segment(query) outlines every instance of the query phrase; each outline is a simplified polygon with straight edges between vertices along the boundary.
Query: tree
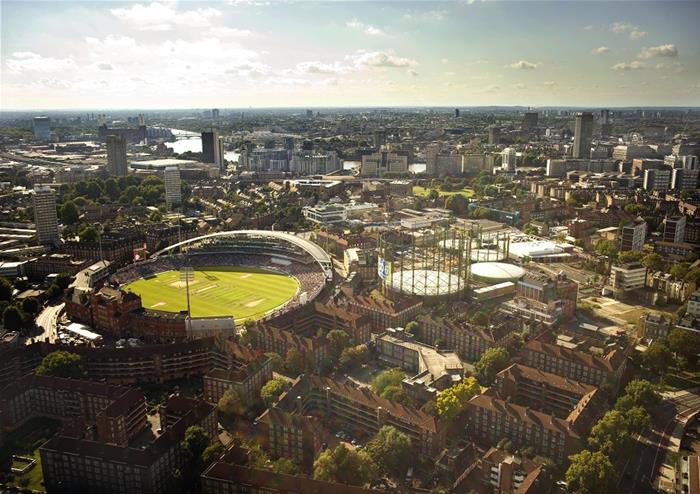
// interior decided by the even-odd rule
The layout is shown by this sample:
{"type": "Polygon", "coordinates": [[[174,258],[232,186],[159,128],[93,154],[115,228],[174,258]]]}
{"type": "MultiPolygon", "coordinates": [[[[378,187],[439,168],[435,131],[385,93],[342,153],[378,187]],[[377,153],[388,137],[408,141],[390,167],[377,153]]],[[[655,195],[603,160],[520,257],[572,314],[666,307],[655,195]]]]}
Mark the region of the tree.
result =
{"type": "Polygon", "coordinates": [[[368,454],[363,451],[350,450],[342,444],[333,449],[328,449],[322,452],[314,463],[313,472],[313,477],[318,480],[361,486],[365,485],[373,479],[376,471],[376,467],[368,454]]]}
{"type": "Polygon", "coordinates": [[[120,193],[118,182],[114,178],[110,178],[105,181],[105,191],[111,200],[116,200],[120,193]]]}
{"type": "Polygon", "coordinates": [[[261,388],[260,393],[261,398],[267,407],[269,407],[273,404],[286,388],[287,384],[286,380],[278,377],[270,380],[261,388]]]}
{"type": "Polygon", "coordinates": [[[81,242],[97,242],[99,237],[97,229],[93,225],[88,225],[81,228],[78,234],[79,238],[81,242]]]}
{"type": "Polygon", "coordinates": [[[406,393],[401,385],[392,385],[385,387],[381,394],[382,397],[394,403],[400,403],[398,404],[408,405],[412,404],[412,400],[410,396],[406,393]]]}
{"type": "Polygon", "coordinates": [[[624,395],[619,398],[615,405],[615,409],[625,412],[635,407],[642,407],[648,412],[657,405],[661,403],[661,397],[659,396],[657,386],[646,380],[632,380],[626,386],[624,395]]]}
{"type": "Polygon", "coordinates": [[[624,459],[626,455],[630,453],[634,441],[630,435],[629,424],[623,414],[616,410],[611,410],[606,413],[593,427],[589,436],[588,442],[592,449],[596,451],[600,451],[606,455],[615,463],[624,459]]]}
{"type": "Polygon", "coordinates": [[[71,276],[69,274],[65,273],[59,273],[56,277],[55,282],[54,282],[61,290],[65,290],[69,285],[71,280],[71,276]]]}
{"type": "Polygon", "coordinates": [[[419,325],[417,321],[412,321],[407,324],[405,328],[406,332],[410,333],[415,336],[418,333],[419,329],[419,325]]]}
{"type": "Polygon", "coordinates": [[[305,366],[304,357],[302,353],[298,349],[294,348],[290,348],[287,352],[285,360],[285,368],[288,372],[292,374],[297,375],[303,372],[305,366]]]}
{"type": "Polygon", "coordinates": [[[496,374],[505,368],[508,364],[509,360],[509,356],[506,349],[502,347],[493,347],[486,350],[480,359],[475,365],[475,369],[477,373],[481,378],[484,384],[490,384],[494,379],[496,374]]]}
{"type": "Polygon", "coordinates": [[[201,460],[202,466],[206,467],[218,459],[222,455],[225,450],[222,444],[218,442],[216,442],[206,447],[201,456],[201,460]]]}
{"type": "Polygon", "coordinates": [[[37,314],[41,307],[39,300],[35,297],[27,297],[22,301],[21,306],[22,311],[29,314],[33,316],[37,314]]]}
{"type": "Polygon", "coordinates": [[[299,473],[299,467],[291,460],[287,458],[280,458],[273,462],[272,467],[272,471],[279,474],[295,475],[299,473]]]}
{"type": "Polygon", "coordinates": [[[565,476],[569,491],[578,494],[606,494],[615,492],[616,482],[617,477],[615,469],[607,456],[600,452],[592,452],[588,450],[584,450],[579,453],[569,457],[571,463],[567,471],[565,476]]]}
{"type": "Polygon", "coordinates": [[[341,353],[339,360],[339,364],[341,368],[350,370],[356,368],[365,363],[369,360],[369,352],[367,346],[364,344],[346,348],[341,353]]]}
{"type": "Polygon", "coordinates": [[[638,434],[649,427],[651,424],[651,419],[649,413],[641,406],[630,408],[625,414],[625,419],[627,423],[628,431],[632,434],[638,434]]]}
{"type": "Polygon", "coordinates": [[[409,437],[392,426],[383,426],[373,438],[366,445],[365,450],[374,463],[387,472],[395,477],[405,474],[406,470],[410,467],[413,462],[413,457],[411,441],[409,437]]]}
{"type": "Polygon", "coordinates": [[[50,353],[46,356],[35,370],[37,375],[42,375],[67,378],[81,378],[85,377],[85,372],[82,365],[81,358],[79,355],[66,351],[59,350],[50,353]]]}
{"type": "Polygon", "coordinates": [[[401,382],[407,375],[399,369],[387,369],[375,376],[371,384],[374,391],[381,395],[388,386],[401,386],[401,382]]]}
{"type": "Polygon", "coordinates": [[[278,353],[274,352],[266,352],[264,355],[270,359],[271,359],[270,365],[272,372],[279,372],[282,370],[284,363],[282,357],[278,353]]]}
{"type": "Polygon", "coordinates": [[[460,216],[464,214],[467,210],[468,206],[468,200],[464,195],[460,194],[454,194],[447,198],[445,202],[445,208],[451,210],[455,215],[460,216]]]}
{"type": "Polygon", "coordinates": [[[3,313],[3,320],[4,328],[11,331],[15,331],[21,329],[23,325],[24,319],[24,315],[22,311],[15,306],[11,305],[6,307],[3,313]]]}
{"type": "Polygon", "coordinates": [[[638,262],[643,258],[643,253],[635,251],[622,251],[618,253],[618,260],[622,263],[634,262],[638,262]]]}
{"type": "Polygon", "coordinates": [[[227,389],[218,402],[217,407],[219,413],[229,418],[237,415],[241,415],[245,412],[246,408],[244,401],[241,395],[237,390],[231,389],[227,389]]]}
{"type": "Polygon", "coordinates": [[[66,201],[63,205],[60,210],[60,214],[62,223],[66,225],[75,225],[79,220],[79,213],[78,209],[76,205],[73,201],[66,201]]]}
{"type": "Polygon", "coordinates": [[[688,273],[689,267],[689,263],[677,263],[670,267],[669,271],[672,276],[679,280],[683,279],[688,273]]]}
{"type": "Polygon", "coordinates": [[[669,349],[678,355],[689,361],[694,361],[700,352],[700,337],[697,333],[679,328],[674,328],[669,334],[667,339],[669,349]]]}
{"type": "Polygon", "coordinates": [[[673,355],[665,341],[656,341],[650,345],[644,354],[643,359],[645,365],[658,374],[664,375],[673,361],[673,355]]]}
{"type": "Polygon", "coordinates": [[[452,421],[464,411],[469,400],[474,396],[480,392],[480,387],[477,381],[474,377],[469,377],[464,379],[459,383],[442,391],[438,396],[436,400],[436,405],[439,416],[448,421],[452,421]]]}
{"type": "Polygon", "coordinates": [[[14,290],[12,284],[5,278],[0,276],[0,300],[4,301],[8,301],[12,300],[13,292],[14,290]]]}
{"type": "Polygon", "coordinates": [[[595,246],[595,252],[599,255],[603,256],[607,256],[612,259],[617,256],[618,250],[617,243],[611,240],[600,239],[595,246]]]}
{"type": "Polygon", "coordinates": [[[334,329],[327,333],[326,338],[329,342],[329,346],[331,357],[334,361],[338,359],[342,351],[350,345],[350,335],[346,332],[342,330],[338,329],[334,329]]]}
{"type": "Polygon", "coordinates": [[[650,253],[643,257],[642,262],[646,267],[653,271],[659,271],[663,269],[664,263],[663,258],[659,254],[655,253],[650,253]]]}

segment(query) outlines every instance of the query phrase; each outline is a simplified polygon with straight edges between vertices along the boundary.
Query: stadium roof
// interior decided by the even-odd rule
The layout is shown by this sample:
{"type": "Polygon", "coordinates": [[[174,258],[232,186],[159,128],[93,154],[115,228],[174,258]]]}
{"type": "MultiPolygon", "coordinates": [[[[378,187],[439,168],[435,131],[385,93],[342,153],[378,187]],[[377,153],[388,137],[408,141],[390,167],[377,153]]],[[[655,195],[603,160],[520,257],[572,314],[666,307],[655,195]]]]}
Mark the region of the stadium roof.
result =
{"type": "Polygon", "coordinates": [[[331,260],[329,255],[320,247],[315,243],[290,233],[278,231],[260,230],[237,230],[233,231],[218,232],[188,239],[155,252],[151,257],[155,258],[167,252],[182,246],[197,242],[205,239],[219,237],[234,237],[257,236],[272,238],[285,241],[295,245],[304,250],[316,260],[325,269],[331,265],[331,260]]]}

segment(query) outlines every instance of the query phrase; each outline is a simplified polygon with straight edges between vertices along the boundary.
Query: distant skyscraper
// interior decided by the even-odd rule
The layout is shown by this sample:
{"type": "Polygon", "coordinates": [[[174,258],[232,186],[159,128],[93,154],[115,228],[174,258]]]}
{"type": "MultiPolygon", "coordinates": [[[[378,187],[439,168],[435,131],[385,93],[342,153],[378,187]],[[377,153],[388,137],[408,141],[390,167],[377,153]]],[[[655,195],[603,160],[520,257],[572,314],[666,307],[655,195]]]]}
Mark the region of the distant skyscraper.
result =
{"type": "Polygon", "coordinates": [[[516,150],[512,148],[506,148],[501,152],[502,159],[501,170],[508,172],[516,172],[517,157],[516,150]]]}
{"type": "Polygon", "coordinates": [[[373,135],[374,143],[374,148],[378,148],[383,145],[386,145],[387,141],[387,135],[386,131],[382,129],[379,129],[374,131],[373,135]]]}
{"type": "Polygon", "coordinates": [[[610,111],[611,110],[605,109],[600,110],[600,120],[601,136],[607,136],[611,134],[610,111]]]}
{"type": "Polygon", "coordinates": [[[212,129],[211,131],[206,131],[201,133],[202,145],[202,158],[204,163],[212,163],[218,165],[221,172],[225,172],[224,150],[223,143],[223,139],[218,136],[218,132],[212,129]]]}
{"type": "Polygon", "coordinates": [[[496,145],[500,144],[500,131],[501,131],[500,127],[494,126],[493,126],[488,129],[488,144],[491,145],[496,145]]]}
{"type": "Polygon", "coordinates": [[[313,111],[309,109],[307,110],[306,111],[306,117],[309,119],[313,118],[313,111]]]}
{"type": "Polygon", "coordinates": [[[127,155],[126,151],[127,147],[127,140],[124,136],[109,135],[107,138],[107,167],[110,175],[119,176],[126,176],[128,172],[127,155]]]}
{"type": "Polygon", "coordinates": [[[461,109],[457,108],[454,110],[454,114],[455,118],[459,118],[460,116],[460,110],[461,109]]]}
{"type": "Polygon", "coordinates": [[[34,134],[35,138],[42,140],[50,140],[50,118],[43,116],[33,117],[33,126],[34,134]]]}
{"type": "Polygon", "coordinates": [[[294,137],[288,136],[289,137],[284,137],[284,149],[288,151],[293,151],[295,145],[294,141],[294,137]]]}
{"type": "Polygon", "coordinates": [[[522,123],[522,131],[527,132],[531,131],[537,128],[538,122],[538,112],[525,112],[522,123]]]}
{"type": "Polygon", "coordinates": [[[573,158],[590,158],[593,126],[593,115],[589,112],[577,112],[575,118],[575,128],[573,152],[573,158]]]}
{"type": "Polygon", "coordinates": [[[167,207],[168,209],[172,209],[176,205],[181,204],[181,183],[180,170],[176,165],[171,167],[166,167],[164,171],[165,198],[167,207]]]}
{"type": "Polygon", "coordinates": [[[635,222],[625,225],[620,228],[620,250],[627,251],[634,251],[641,252],[646,238],[647,226],[644,221],[635,221],[635,222]]]}
{"type": "Polygon", "coordinates": [[[59,239],[58,224],[55,193],[50,187],[39,187],[34,189],[33,204],[36,231],[37,239],[40,244],[53,244],[57,243],[59,239]]]}
{"type": "Polygon", "coordinates": [[[220,113],[219,109],[212,109],[212,117],[213,119],[217,119],[220,117],[220,113]]]}
{"type": "Polygon", "coordinates": [[[437,164],[440,148],[439,144],[430,144],[425,148],[426,170],[426,175],[431,176],[435,176],[437,173],[437,164]]]}

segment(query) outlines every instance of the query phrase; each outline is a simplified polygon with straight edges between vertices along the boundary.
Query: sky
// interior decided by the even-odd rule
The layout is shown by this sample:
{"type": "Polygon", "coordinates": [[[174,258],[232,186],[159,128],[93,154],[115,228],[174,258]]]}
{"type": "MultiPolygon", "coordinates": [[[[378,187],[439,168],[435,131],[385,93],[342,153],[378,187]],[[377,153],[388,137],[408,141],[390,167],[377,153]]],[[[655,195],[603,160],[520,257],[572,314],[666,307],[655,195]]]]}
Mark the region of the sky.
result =
{"type": "Polygon", "coordinates": [[[554,106],[700,106],[700,1],[616,2],[457,0],[447,2],[395,1],[272,1],[264,0],[116,2],[0,0],[0,109],[329,107],[346,106],[468,106],[493,105],[554,106]]]}

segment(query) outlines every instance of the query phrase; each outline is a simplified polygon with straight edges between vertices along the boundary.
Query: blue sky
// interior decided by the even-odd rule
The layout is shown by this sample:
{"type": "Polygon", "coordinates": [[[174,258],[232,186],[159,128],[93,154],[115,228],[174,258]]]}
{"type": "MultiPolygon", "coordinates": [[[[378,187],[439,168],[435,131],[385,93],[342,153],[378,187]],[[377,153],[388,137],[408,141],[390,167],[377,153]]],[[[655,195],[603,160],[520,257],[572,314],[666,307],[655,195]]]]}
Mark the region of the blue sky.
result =
{"type": "Polygon", "coordinates": [[[559,2],[499,1],[286,2],[259,0],[127,2],[18,1],[1,0],[1,108],[137,108],[432,105],[575,105],[588,106],[661,105],[700,105],[700,2],[559,2]]]}

